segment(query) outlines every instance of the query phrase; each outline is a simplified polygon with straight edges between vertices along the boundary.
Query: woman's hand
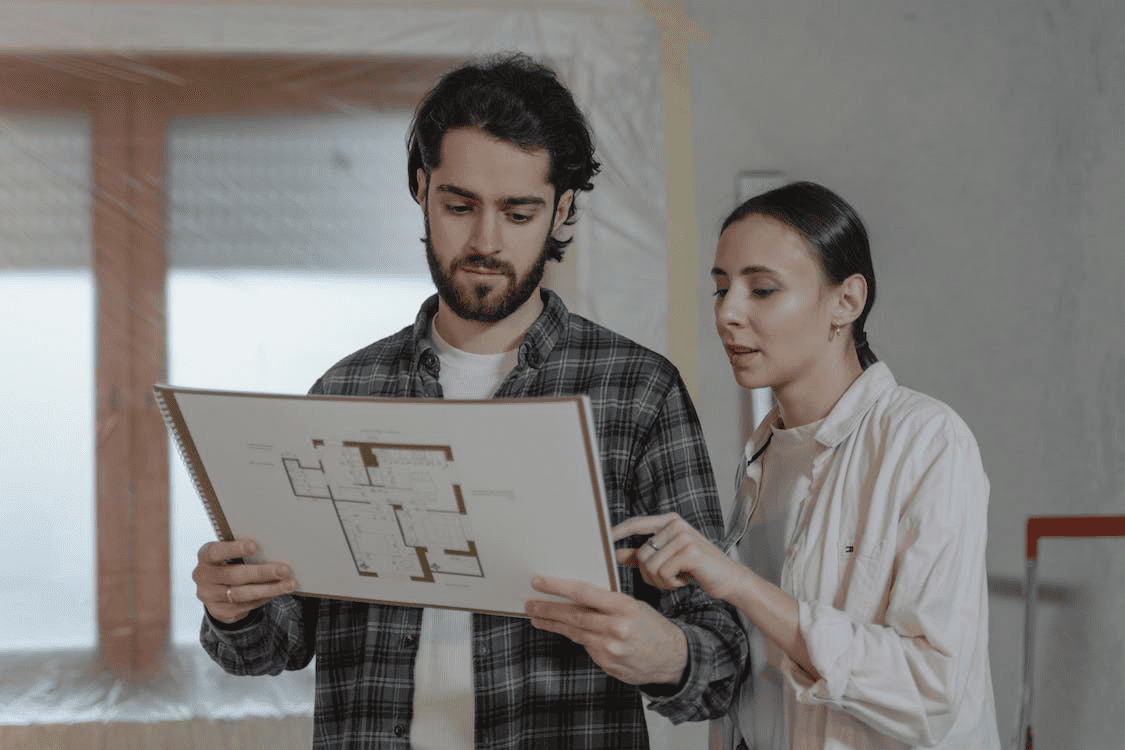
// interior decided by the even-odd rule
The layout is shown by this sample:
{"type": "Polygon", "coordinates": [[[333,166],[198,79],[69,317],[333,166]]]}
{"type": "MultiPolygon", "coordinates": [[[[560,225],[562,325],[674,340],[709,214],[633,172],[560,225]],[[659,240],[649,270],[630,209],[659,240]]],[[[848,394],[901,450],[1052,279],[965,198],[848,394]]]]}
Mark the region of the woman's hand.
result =
{"type": "Polygon", "coordinates": [[[694,582],[715,598],[729,602],[740,610],[770,639],[779,645],[785,653],[815,681],[821,678],[813,664],[799,626],[799,607],[796,600],[777,586],[763,579],[751,570],[730,558],[678,515],[673,513],[659,516],[641,516],[626,520],[612,529],[615,541],[634,535],[652,534],[651,538],[638,548],[626,548],[615,550],[618,563],[639,568],[645,581],[660,589],[672,589],[694,582]]]}
{"type": "Polygon", "coordinates": [[[640,516],[629,519],[614,527],[612,531],[615,541],[634,535],[652,535],[650,539],[637,548],[622,548],[615,551],[618,563],[638,568],[646,582],[659,589],[674,589],[693,582],[713,597],[728,601],[739,580],[748,570],[729,558],[698,531],[675,513],[656,516],[640,516]]]}

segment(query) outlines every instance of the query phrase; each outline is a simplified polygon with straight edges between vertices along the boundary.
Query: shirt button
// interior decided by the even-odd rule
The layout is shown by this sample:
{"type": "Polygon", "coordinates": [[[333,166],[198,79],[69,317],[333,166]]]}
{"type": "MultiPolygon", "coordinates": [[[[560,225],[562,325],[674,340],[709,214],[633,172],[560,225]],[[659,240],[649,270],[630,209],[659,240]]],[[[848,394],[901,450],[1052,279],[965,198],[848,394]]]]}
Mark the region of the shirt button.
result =
{"type": "Polygon", "coordinates": [[[398,724],[394,726],[393,732],[395,736],[401,738],[406,734],[406,730],[405,726],[401,724],[398,724]]]}
{"type": "Polygon", "coordinates": [[[408,635],[403,638],[403,644],[406,646],[412,646],[415,641],[415,637],[412,635],[408,635]]]}

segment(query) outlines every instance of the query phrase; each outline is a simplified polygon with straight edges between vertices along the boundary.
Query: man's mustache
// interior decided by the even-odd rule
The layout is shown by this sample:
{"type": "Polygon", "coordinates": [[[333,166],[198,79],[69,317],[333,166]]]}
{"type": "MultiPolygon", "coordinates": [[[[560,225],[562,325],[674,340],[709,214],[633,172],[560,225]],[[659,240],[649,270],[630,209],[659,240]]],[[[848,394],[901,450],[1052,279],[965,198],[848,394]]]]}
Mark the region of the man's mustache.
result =
{"type": "Polygon", "coordinates": [[[459,260],[455,264],[455,269],[460,268],[473,268],[488,271],[502,272],[508,274],[513,274],[513,269],[509,263],[493,256],[476,255],[472,255],[459,260]]]}

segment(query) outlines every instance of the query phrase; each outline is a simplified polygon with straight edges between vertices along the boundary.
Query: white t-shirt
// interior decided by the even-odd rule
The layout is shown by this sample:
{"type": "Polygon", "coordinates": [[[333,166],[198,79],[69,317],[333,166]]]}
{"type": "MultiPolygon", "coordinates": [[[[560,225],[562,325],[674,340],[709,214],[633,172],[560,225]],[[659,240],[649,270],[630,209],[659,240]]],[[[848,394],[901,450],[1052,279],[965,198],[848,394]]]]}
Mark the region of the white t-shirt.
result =
{"type": "MultiPolygon", "coordinates": [[[[474,687],[472,662],[471,613],[467,611],[425,607],[415,665],[415,684],[411,743],[414,750],[472,750],[474,743],[474,687]]],[[[431,322],[430,337],[440,362],[439,381],[446,399],[489,399],[518,361],[518,349],[498,354],[480,355],[461,351],[444,341],[431,322]]]]}
{"type": "MultiPolygon", "coordinates": [[[[737,549],[738,560],[772,583],[779,584],[786,551],[792,542],[803,499],[808,498],[813,461],[820,449],[814,437],[823,419],[813,423],[790,429],[772,428],[771,442],[762,457],[762,475],[759,504],[737,549]]],[[[752,675],[742,688],[737,707],[738,726],[748,745],[756,750],[784,750],[787,746],[784,713],[784,694],[781,667],[783,655],[780,649],[743,616],[750,642],[752,675]]]]}

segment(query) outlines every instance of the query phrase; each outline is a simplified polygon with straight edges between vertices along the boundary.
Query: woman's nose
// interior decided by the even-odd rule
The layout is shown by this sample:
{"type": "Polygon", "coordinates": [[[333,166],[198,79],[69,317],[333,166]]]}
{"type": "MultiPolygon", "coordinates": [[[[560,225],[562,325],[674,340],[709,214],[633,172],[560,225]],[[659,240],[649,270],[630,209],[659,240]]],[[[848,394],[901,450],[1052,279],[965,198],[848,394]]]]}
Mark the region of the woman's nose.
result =
{"type": "Polygon", "coordinates": [[[718,298],[715,309],[716,323],[721,326],[735,326],[742,325],[745,321],[745,307],[731,289],[723,296],[718,298]]]}

